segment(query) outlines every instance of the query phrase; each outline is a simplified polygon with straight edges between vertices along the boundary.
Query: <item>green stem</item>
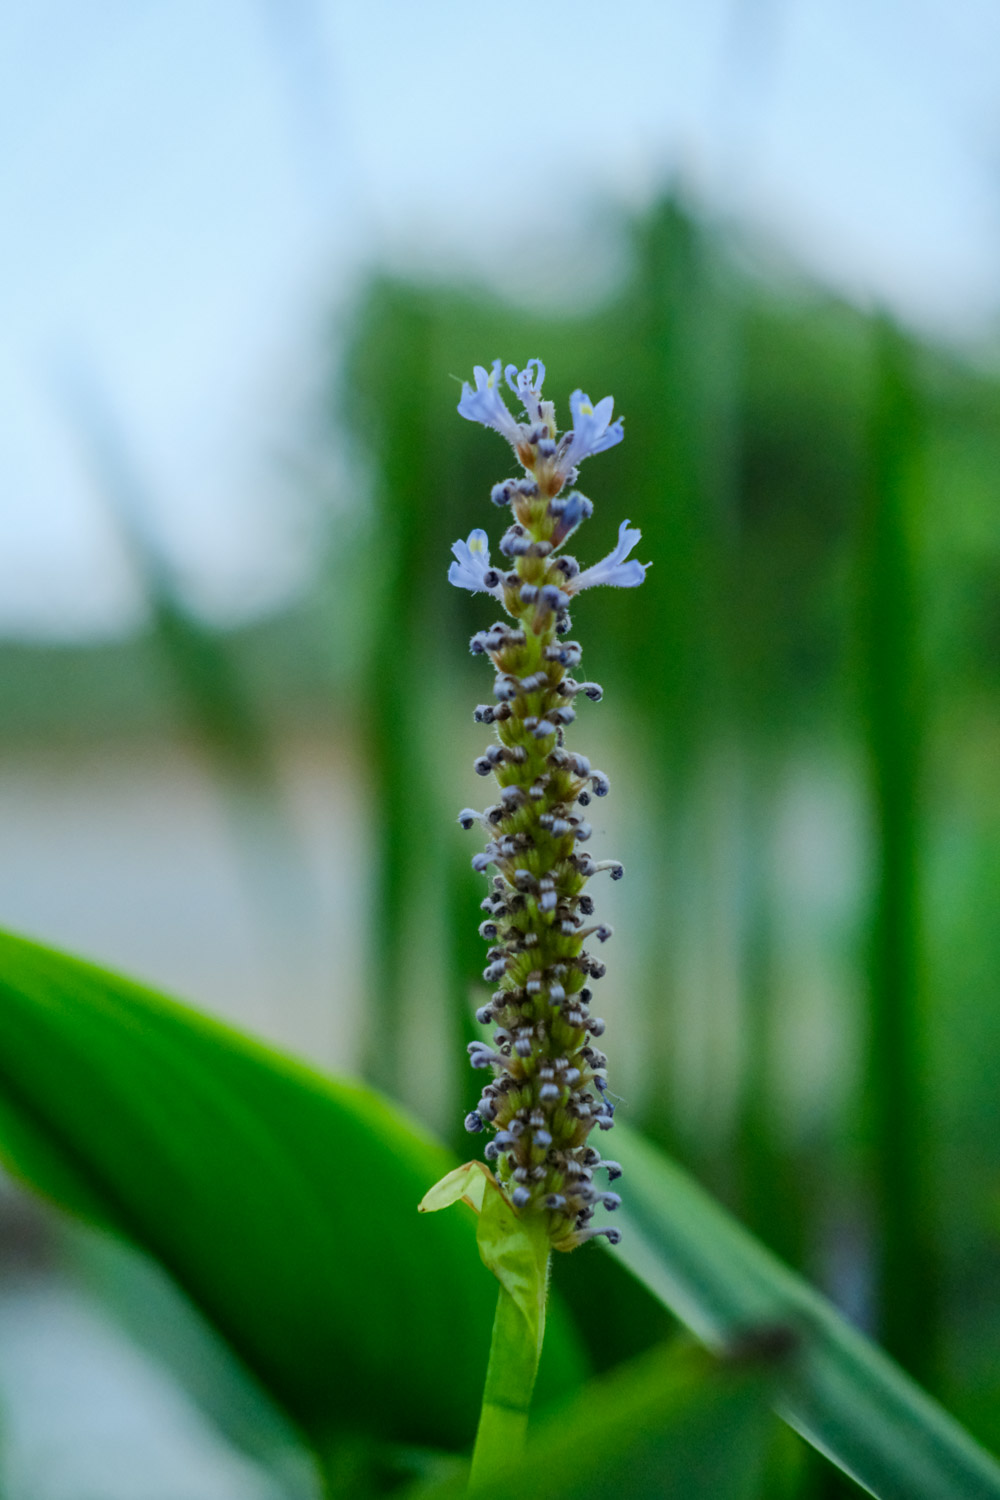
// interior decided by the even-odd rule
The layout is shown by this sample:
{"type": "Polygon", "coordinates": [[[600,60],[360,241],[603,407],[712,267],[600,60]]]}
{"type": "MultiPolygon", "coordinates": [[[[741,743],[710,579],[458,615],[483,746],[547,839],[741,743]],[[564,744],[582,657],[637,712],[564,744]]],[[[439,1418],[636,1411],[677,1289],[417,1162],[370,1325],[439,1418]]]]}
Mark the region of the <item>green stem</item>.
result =
{"type": "Polygon", "coordinates": [[[499,1290],[481,1412],[472,1460],[469,1484],[470,1490],[503,1473],[510,1474],[512,1463],[516,1463],[525,1445],[530,1406],[544,1337],[548,1274],[548,1241],[538,1247],[538,1303],[535,1317],[529,1321],[523,1309],[502,1283],[499,1290]]]}
{"type": "Polygon", "coordinates": [[[862,561],[866,733],[878,863],[873,916],[867,1092],[870,1115],[870,1150],[878,1230],[875,1271],[880,1338],[889,1352],[926,1385],[938,1374],[939,1304],[935,1202],[928,1164],[928,1096],[921,894],[922,759],[927,717],[920,650],[921,598],[916,535],[926,437],[912,356],[902,335],[885,323],[878,327],[876,399],[862,561]]]}

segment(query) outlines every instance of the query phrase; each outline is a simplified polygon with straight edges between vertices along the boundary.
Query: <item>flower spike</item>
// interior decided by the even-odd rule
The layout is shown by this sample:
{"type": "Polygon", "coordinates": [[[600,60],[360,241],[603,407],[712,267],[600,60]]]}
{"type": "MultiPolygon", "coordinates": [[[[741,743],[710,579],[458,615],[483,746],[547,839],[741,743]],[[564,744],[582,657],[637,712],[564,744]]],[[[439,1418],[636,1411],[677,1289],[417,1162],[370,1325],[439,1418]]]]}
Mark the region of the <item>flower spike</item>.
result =
{"type": "Polygon", "coordinates": [[[514,513],[500,544],[508,574],[492,567],[486,535],[479,529],[455,544],[448,577],[455,586],[497,597],[513,620],[476,633],[470,645],[474,655],[487,655],[495,668],[494,700],[475,709],[476,722],[492,725],[497,738],[473,764],[477,774],[499,781],[499,799],[482,813],[466,807],[457,816],[463,828],[483,827],[488,843],[472,862],[491,882],[479,933],[489,945],[483,977],[495,990],[476,1015],[491,1036],[468,1047],[472,1068],[490,1074],[479,1101],[464,1119],[468,1132],[488,1136],[483,1153],[512,1212],[539,1227],[554,1249],[569,1250],[601,1233],[616,1243],[620,1232],[592,1226],[595,1209],[616,1210],[619,1195],[593,1186],[594,1170],[606,1164],[609,1180],[621,1171],[587,1143],[591,1131],[614,1128],[615,1102],[607,1087],[607,1058],[591,1044],[604,1033],[604,1021],[590,1014],[591,980],[601,978],[606,968],[582,946],[588,938],[602,944],[612,935],[605,923],[585,924],[595,905],[584,889],[590,876],[606,869],[617,880],[624,871],[615,860],[594,860],[584,849],[594,831],[581,812],[609,790],[608,779],[585,756],[565,750],[564,737],[575,718],[574,699],[600,701],[600,686],[576,679],[581,647],[568,639],[570,598],[599,583],[632,588],[643,582],[647,565],[628,558],[641,533],[624,521],[613,553],[585,571],[559,549],[593,510],[592,503],[576,491],[562,494],[578,463],[622,440],[622,421],[612,421],[613,399],[608,396],[594,407],[579,389],[571,398],[574,427],[560,438],[552,402],[541,400],[545,368],[539,359],[505,367],[506,383],[523,405],[528,424],[516,422],[499,394],[500,360],[475,370],[476,390],[465,383],[459,413],[498,431],[511,443],[525,473],[494,487],[493,501],[514,513]]]}

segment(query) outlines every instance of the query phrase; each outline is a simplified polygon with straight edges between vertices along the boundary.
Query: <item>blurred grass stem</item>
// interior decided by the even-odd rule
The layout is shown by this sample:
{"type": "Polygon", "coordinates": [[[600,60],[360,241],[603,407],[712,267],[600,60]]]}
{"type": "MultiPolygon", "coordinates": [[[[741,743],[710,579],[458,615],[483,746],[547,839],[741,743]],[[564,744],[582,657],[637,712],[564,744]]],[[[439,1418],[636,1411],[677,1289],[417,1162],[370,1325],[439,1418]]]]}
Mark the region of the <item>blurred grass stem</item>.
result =
{"type": "Polygon", "coordinates": [[[909,348],[893,326],[883,322],[876,330],[876,384],[861,559],[861,634],[864,711],[877,867],[872,918],[867,1076],[873,1202],[876,1210],[875,1287],[880,1336],[886,1347],[916,1377],[926,1382],[935,1366],[937,1307],[933,1219],[927,1168],[927,1111],[920,919],[920,779],[926,712],[919,664],[917,568],[913,535],[923,449],[922,422],[909,348]]]}
{"type": "Polygon", "coordinates": [[[256,698],[222,633],[203,622],[188,605],[174,565],[157,532],[152,491],[114,404],[88,366],[62,370],[56,390],[96,487],[113,520],[148,609],[153,640],[173,686],[187,728],[206,757],[227,815],[251,901],[266,919],[265,931],[276,946],[276,967],[287,976],[297,972],[304,946],[317,934],[319,921],[317,894],[284,797],[272,741],[256,698]]]}

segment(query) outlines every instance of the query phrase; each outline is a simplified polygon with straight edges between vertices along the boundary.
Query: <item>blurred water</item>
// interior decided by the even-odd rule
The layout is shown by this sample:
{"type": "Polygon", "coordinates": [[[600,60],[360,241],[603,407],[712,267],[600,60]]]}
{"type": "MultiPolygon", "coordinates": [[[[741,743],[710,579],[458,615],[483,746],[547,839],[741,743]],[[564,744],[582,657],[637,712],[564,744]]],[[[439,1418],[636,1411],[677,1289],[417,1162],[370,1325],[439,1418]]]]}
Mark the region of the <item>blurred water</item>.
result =
{"type": "Polygon", "coordinates": [[[271,850],[257,837],[234,837],[234,827],[200,758],[181,742],[164,742],[6,750],[0,762],[0,905],[4,926],[128,973],[329,1068],[350,1071],[356,1060],[365,933],[366,843],[363,781],[347,747],[300,736],[280,746],[280,776],[301,864],[291,900],[271,901],[287,850],[271,850]]]}
{"type": "Polygon", "coordinates": [[[256,1464],[231,1449],[178,1385],[140,1349],[130,1342],[86,1295],[65,1280],[51,1276],[44,1279],[13,1279],[0,1294],[0,1401],[4,1414],[4,1442],[0,1462],[5,1500],[287,1500],[286,1492],[256,1464]]]}
{"type": "MultiPolygon", "coordinates": [[[[363,781],[347,748],[301,736],[281,744],[278,770],[295,849],[269,847],[248,806],[238,825],[196,751],[183,743],[166,741],[6,751],[0,765],[0,903],[5,925],[140,978],[326,1068],[350,1072],[356,1064],[365,930],[366,841],[363,781]]],[[[14,1272],[0,1280],[0,1470],[4,1500],[279,1500],[292,1492],[228,1444],[176,1378],[125,1335],[98,1295],[50,1263],[48,1220],[5,1190],[0,1197],[0,1250],[17,1240],[14,1272]],[[13,1234],[22,1222],[34,1227],[30,1235],[13,1234]]]]}

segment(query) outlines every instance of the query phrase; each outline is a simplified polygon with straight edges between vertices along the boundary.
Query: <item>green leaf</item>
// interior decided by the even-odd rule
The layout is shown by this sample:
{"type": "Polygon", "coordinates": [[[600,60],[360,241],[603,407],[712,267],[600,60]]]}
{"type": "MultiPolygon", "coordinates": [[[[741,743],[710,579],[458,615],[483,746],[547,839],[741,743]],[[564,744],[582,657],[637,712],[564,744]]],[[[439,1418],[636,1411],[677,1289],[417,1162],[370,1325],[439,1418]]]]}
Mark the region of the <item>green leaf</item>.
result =
{"type": "Polygon", "coordinates": [[[826,1300],[793,1274],[661,1152],[626,1127],[618,1127],[615,1146],[625,1174],[619,1221],[624,1238],[615,1253],[684,1323],[712,1347],[725,1348],[755,1328],[783,1326],[795,1331],[801,1344],[792,1379],[783,1385],[776,1410],[804,1437],[881,1500],[996,1500],[1000,1495],[1000,1468],[970,1435],[877,1348],[846,1322],[826,1300]]]}
{"type": "Polygon", "coordinates": [[[925,508],[927,427],[914,352],[905,336],[884,319],[874,324],[874,377],[866,491],[855,559],[859,607],[857,654],[866,745],[872,845],[871,909],[868,954],[868,1003],[864,1037],[864,1150],[875,1220],[874,1301],[882,1342],[916,1377],[927,1380],[937,1367],[941,1351],[940,1210],[929,1173],[930,1081],[925,971],[923,870],[927,815],[924,779],[929,708],[921,664],[927,607],[917,544],[920,511],[925,508]]]}
{"type": "MultiPolygon", "coordinates": [[[[400,1443],[461,1449],[473,1440],[497,1290],[477,1254],[474,1215],[466,1212],[417,1216],[418,1200],[454,1159],[395,1109],[363,1086],[329,1080],[135,984],[13,936],[0,934],[0,1154],[27,1181],[87,1219],[112,1227],[155,1255],[321,1452],[344,1430],[400,1443]]],[[[555,1309],[543,1378],[549,1397],[576,1384],[580,1364],[566,1322],[555,1309]]]]}
{"type": "MultiPolygon", "coordinates": [[[[469,1494],[487,1500],[516,1494],[518,1500],[610,1500],[621,1495],[633,1500],[685,1500],[703,1496],[718,1500],[749,1500],[758,1493],[772,1421],[769,1409],[774,1393],[774,1374],[763,1366],[719,1367],[697,1350],[670,1348],[655,1351],[588,1385],[580,1395],[540,1421],[521,1460],[509,1464],[501,1478],[470,1486],[469,1494]]],[[[463,1476],[446,1483],[420,1489],[409,1500],[449,1500],[465,1493],[463,1476]]]]}

